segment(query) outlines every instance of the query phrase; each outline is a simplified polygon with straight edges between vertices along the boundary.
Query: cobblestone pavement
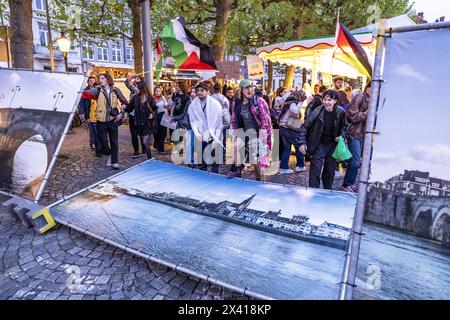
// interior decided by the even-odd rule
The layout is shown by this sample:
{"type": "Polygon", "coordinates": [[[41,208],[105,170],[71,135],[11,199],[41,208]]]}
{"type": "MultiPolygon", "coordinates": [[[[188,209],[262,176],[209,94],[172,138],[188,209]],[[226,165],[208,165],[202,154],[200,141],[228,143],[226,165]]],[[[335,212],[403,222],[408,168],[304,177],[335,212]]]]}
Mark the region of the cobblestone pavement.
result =
{"type": "MultiPolygon", "coordinates": [[[[4,209],[0,207],[0,299],[73,300],[88,300],[153,299],[157,300],[168,299],[247,299],[249,298],[208,283],[134,256],[126,252],[63,226],[58,227],[42,236],[16,222],[4,209]]],[[[7,197],[0,194],[0,202],[6,201],[7,197]]]]}
{"type": "MultiPolygon", "coordinates": [[[[250,299],[250,298],[172,270],[160,265],[135,256],[64,226],[60,226],[42,236],[18,223],[0,205],[0,299],[38,299],[57,300],[148,299],[250,299]]],[[[61,152],[44,193],[41,203],[47,205],[118,172],[106,167],[106,158],[97,158],[89,148],[87,141],[87,133],[81,128],[75,128],[66,138],[61,152]]],[[[122,170],[144,161],[144,156],[137,159],[131,159],[132,151],[128,127],[121,127],[119,137],[120,154],[119,161],[122,170]]],[[[287,184],[307,185],[308,172],[299,174],[275,175],[265,178],[266,181],[287,184]]],[[[170,153],[154,154],[158,160],[170,161],[170,153]]],[[[244,178],[253,179],[253,172],[244,172],[244,178]]],[[[228,170],[224,165],[219,172],[226,174],[228,170]]],[[[8,198],[0,195],[0,204],[8,198]]],[[[335,180],[335,186],[339,185],[341,181],[335,180]]]]}

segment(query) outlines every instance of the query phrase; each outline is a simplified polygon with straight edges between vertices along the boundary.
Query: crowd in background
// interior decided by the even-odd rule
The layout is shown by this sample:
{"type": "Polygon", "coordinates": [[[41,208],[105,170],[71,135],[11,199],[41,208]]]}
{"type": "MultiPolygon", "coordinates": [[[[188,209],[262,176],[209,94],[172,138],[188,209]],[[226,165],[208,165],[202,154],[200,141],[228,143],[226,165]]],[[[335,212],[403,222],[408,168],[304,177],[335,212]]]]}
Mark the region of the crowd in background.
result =
{"type": "Polygon", "coordinates": [[[108,73],[89,78],[88,84],[82,95],[79,107],[80,116],[89,132],[89,144],[98,157],[108,156],[106,165],[120,170],[118,155],[118,127],[127,119],[133,150],[132,158],[143,156],[153,159],[152,149],[161,154],[166,153],[166,147],[175,142],[171,140],[174,129],[185,129],[190,139],[187,150],[189,161],[188,165],[218,173],[220,165],[226,162],[227,129],[256,132],[254,136],[245,138],[240,144],[244,151],[244,159],[228,166],[228,178],[241,177],[245,166],[253,166],[258,181],[271,164],[271,152],[277,152],[280,160],[279,174],[293,174],[307,171],[305,162],[309,162],[309,187],[331,189],[335,176],[346,170],[341,191],[357,192],[357,178],[361,160],[367,114],[371,91],[370,81],[362,92],[345,84],[343,77],[336,77],[330,87],[318,83],[312,87],[309,96],[307,88],[278,88],[274,94],[268,94],[246,79],[240,81],[239,85],[214,83],[210,81],[201,81],[190,86],[184,81],[157,85],[151,93],[143,78],[137,75],[129,75],[125,83],[131,94],[126,98],[108,73]],[[339,163],[332,155],[341,137],[345,142],[352,156],[350,160],[339,163]],[[201,165],[194,161],[194,141],[201,143],[201,151],[210,150],[211,159],[201,159],[201,165]],[[279,150],[273,150],[275,129],[279,130],[279,150]],[[291,151],[295,151],[295,167],[289,168],[291,151]],[[259,150],[255,155],[250,150],[259,150]],[[258,160],[252,162],[251,156],[258,160]]]}

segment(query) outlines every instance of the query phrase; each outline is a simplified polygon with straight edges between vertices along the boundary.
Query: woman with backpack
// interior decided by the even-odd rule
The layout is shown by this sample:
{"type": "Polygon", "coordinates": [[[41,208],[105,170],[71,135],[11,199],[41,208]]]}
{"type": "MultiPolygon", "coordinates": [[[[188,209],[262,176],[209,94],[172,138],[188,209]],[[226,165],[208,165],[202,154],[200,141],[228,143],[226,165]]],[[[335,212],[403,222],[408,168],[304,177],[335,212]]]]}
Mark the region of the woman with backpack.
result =
{"type": "Polygon", "coordinates": [[[248,163],[255,168],[256,180],[261,180],[263,171],[269,168],[270,164],[272,148],[272,137],[273,133],[272,124],[269,107],[263,98],[254,95],[253,85],[250,80],[245,79],[240,81],[239,85],[240,89],[240,98],[231,106],[232,112],[231,129],[233,132],[233,149],[235,165],[231,169],[228,178],[241,177],[244,163],[248,163]],[[244,159],[240,159],[238,149],[244,149],[244,159]],[[239,137],[239,131],[241,131],[247,136],[239,137]],[[244,139],[239,142],[240,138],[244,139]]]}
{"type": "Polygon", "coordinates": [[[304,91],[298,91],[289,96],[283,104],[278,120],[279,121],[280,133],[283,143],[283,149],[281,157],[280,174],[290,174],[294,172],[292,169],[289,169],[289,161],[292,145],[295,147],[296,160],[297,162],[295,172],[302,172],[306,171],[304,164],[304,156],[300,151],[299,137],[300,133],[300,129],[302,124],[301,119],[301,108],[302,104],[306,99],[306,95],[304,91]]]}

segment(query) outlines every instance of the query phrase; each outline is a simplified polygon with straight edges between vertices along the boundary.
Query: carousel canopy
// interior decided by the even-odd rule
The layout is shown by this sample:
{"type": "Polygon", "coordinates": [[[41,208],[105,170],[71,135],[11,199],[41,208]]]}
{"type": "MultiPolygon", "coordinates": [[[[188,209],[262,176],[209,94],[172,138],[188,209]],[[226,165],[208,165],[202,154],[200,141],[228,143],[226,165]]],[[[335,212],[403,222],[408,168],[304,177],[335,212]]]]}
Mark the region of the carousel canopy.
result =
{"type": "MultiPolygon", "coordinates": [[[[279,43],[263,47],[257,49],[257,53],[259,57],[265,60],[269,60],[283,64],[306,68],[327,73],[344,75],[350,77],[355,78],[362,75],[353,67],[333,57],[335,53],[335,44],[336,38],[333,36],[298,40],[279,43]]],[[[354,34],[354,36],[364,49],[369,57],[373,57],[375,50],[375,43],[371,33],[354,34]]]]}
{"type": "MultiPolygon", "coordinates": [[[[343,62],[343,59],[336,58],[336,55],[342,54],[336,50],[336,36],[323,37],[283,42],[263,47],[257,48],[257,53],[262,59],[283,64],[307,68],[313,70],[313,77],[317,70],[329,74],[337,74],[353,78],[365,75],[358,71],[355,67],[343,62]]],[[[373,24],[354,30],[351,32],[356,39],[366,52],[369,60],[373,60],[375,53],[375,36],[377,32],[378,24],[373,24]]],[[[416,24],[406,15],[401,15],[390,19],[386,19],[386,27],[389,28],[416,24]]]]}

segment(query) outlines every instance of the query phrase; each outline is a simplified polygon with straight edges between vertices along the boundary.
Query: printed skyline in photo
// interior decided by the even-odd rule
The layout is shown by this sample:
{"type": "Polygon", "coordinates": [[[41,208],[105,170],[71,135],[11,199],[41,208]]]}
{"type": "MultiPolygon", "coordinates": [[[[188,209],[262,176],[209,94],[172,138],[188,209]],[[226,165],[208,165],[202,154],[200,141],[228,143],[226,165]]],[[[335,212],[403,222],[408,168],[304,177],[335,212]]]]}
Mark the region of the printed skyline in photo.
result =
{"type": "Polygon", "coordinates": [[[281,216],[290,218],[294,215],[304,215],[309,216],[311,224],[318,225],[326,221],[349,228],[352,224],[352,219],[357,199],[352,195],[340,192],[293,186],[286,186],[239,179],[227,179],[221,175],[210,174],[203,172],[158,161],[150,161],[124,174],[111,179],[124,188],[131,188],[146,192],[173,192],[180,196],[187,197],[192,197],[201,201],[217,203],[223,201],[241,202],[257,194],[248,208],[264,211],[281,211],[281,216]]]}

